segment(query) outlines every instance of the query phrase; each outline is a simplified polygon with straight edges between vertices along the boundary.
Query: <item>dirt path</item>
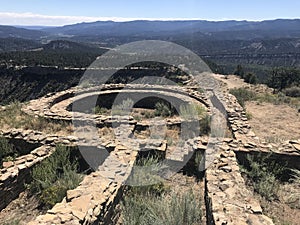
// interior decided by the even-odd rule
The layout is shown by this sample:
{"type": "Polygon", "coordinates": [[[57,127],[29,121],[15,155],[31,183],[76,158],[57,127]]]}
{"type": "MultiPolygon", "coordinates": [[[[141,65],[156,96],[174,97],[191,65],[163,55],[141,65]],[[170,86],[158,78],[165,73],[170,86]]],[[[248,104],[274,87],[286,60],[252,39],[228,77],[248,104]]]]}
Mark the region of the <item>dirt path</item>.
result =
{"type": "Polygon", "coordinates": [[[227,89],[231,89],[236,88],[246,87],[250,86],[250,85],[244,82],[244,80],[234,75],[226,75],[228,76],[215,74],[214,73],[213,77],[220,81],[221,81],[226,84],[227,89]]]}

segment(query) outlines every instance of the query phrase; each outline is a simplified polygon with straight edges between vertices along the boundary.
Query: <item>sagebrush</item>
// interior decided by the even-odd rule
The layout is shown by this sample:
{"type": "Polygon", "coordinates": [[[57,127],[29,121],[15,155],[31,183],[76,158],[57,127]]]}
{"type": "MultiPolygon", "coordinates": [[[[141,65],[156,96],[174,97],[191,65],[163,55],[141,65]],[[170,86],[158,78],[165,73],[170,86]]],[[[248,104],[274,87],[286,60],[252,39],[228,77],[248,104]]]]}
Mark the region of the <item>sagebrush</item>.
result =
{"type": "Polygon", "coordinates": [[[123,224],[126,225],[183,225],[198,225],[202,224],[202,205],[200,200],[196,197],[192,191],[188,191],[190,192],[178,193],[173,192],[169,194],[162,194],[161,196],[143,195],[134,195],[126,196],[123,203],[121,207],[123,211],[123,224]]]}
{"type": "Polygon", "coordinates": [[[242,171],[246,174],[251,181],[254,190],[267,200],[270,201],[278,199],[278,194],[280,182],[280,179],[286,169],[284,166],[277,163],[271,160],[271,154],[265,155],[259,154],[256,156],[247,155],[247,160],[249,164],[249,167],[242,167],[242,171]]]}
{"type": "Polygon", "coordinates": [[[0,169],[2,166],[2,162],[4,161],[8,161],[8,159],[13,159],[17,156],[15,151],[14,150],[13,145],[9,143],[9,142],[6,138],[2,137],[0,137],[0,169]]]}
{"type": "Polygon", "coordinates": [[[70,155],[72,149],[62,146],[57,146],[55,152],[48,158],[43,161],[33,169],[32,173],[32,177],[33,181],[29,184],[29,188],[31,192],[37,195],[41,203],[44,207],[49,208],[53,206],[57,203],[61,201],[65,197],[67,190],[72,189],[78,186],[82,179],[82,175],[78,173],[78,163],[75,159],[75,162],[71,162],[70,155]]]}

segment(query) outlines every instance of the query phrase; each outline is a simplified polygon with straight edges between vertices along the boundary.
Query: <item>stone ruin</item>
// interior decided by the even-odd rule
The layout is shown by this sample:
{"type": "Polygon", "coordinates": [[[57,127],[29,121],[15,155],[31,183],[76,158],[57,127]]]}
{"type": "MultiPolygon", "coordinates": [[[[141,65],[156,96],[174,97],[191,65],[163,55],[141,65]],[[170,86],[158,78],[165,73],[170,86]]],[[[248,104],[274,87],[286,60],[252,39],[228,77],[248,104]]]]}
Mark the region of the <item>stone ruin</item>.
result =
{"type": "MultiPolygon", "coordinates": [[[[68,191],[63,201],[57,204],[45,214],[28,223],[30,225],[75,224],[113,224],[113,209],[118,203],[124,191],[124,183],[130,175],[135,161],[141,149],[152,150],[164,153],[165,158],[172,161],[182,161],[195,151],[201,151],[204,155],[207,148],[208,140],[202,137],[198,137],[188,141],[189,148],[184,148],[170,155],[166,153],[168,147],[166,141],[140,142],[132,150],[124,143],[110,140],[99,143],[97,138],[92,137],[88,138],[72,136],[47,135],[37,131],[17,129],[0,130],[0,135],[16,142],[25,143],[34,146],[30,153],[19,157],[13,161],[4,163],[0,173],[0,210],[4,208],[25,189],[23,183],[33,167],[53,153],[57,144],[69,146],[103,147],[111,149],[110,153],[96,171],[86,176],[77,188],[68,191]]],[[[263,214],[260,204],[254,197],[252,192],[248,190],[240,171],[237,158],[250,153],[263,153],[267,154],[271,152],[277,157],[286,161],[290,167],[300,169],[299,163],[300,155],[300,140],[295,140],[276,145],[264,143],[253,132],[247,120],[245,112],[234,96],[224,92],[219,100],[226,111],[227,125],[233,138],[225,138],[217,143],[218,150],[211,165],[205,170],[205,199],[207,224],[218,225],[234,224],[238,225],[247,224],[262,224],[269,225],[273,224],[272,220],[263,214]]],[[[111,84],[85,89],[73,88],[59,93],[49,94],[42,98],[34,100],[23,106],[23,111],[28,114],[46,118],[50,120],[63,121],[81,120],[94,120],[97,127],[108,127],[115,122],[119,123],[120,134],[126,129],[132,131],[138,127],[148,127],[147,123],[129,118],[127,127],[123,127],[122,122],[118,121],[112,116],[94,115],[87,117],[82,117],[82,113],[73,115],[70,109],[74,101],[78,101],[92,95],[107,95],[119,93],[126,85],[120,84],[111,84]]],[[[198,87],[187,86],[181,87],[171,87],[155,85],[144,86],[138,85],[126,86],[128,92],[141,93],[153,92],[153,94],[163,95],[185,101],[191,98],[196,102],[206,107],[209,113],[211,109],[208,98],[205,94],[198,92],[198,87]]],[[[167,119],[167,126],[180,126],[182,120],[167,119]]]]}

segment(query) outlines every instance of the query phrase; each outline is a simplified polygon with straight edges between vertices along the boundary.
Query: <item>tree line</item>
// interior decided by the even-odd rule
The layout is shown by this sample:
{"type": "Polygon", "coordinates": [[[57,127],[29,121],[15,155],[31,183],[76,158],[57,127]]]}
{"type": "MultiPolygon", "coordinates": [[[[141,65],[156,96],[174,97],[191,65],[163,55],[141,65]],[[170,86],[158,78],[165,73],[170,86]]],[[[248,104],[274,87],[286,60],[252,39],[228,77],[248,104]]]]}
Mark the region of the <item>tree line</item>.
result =
{"type": "MultiPolygon", "coordinates": [[[[269,87],[274,89],[274,92],[284,92],[289,95],[293,97],[300,97],[300,69],[296,68],[284,67],[276,67],[278,68],[273,68],[269,73],[267,78],[266,83],[269,87]]],[[[245,73],[245,72],[242,66],[243,65],[237,65],[236,70],[235,68],[234,74],[238,76],[243,79],[244,79],[244,81],[251,84],[255,84],[260,82],[256,75],[253,73],[249,73],[251,72],[245,73]]]]}

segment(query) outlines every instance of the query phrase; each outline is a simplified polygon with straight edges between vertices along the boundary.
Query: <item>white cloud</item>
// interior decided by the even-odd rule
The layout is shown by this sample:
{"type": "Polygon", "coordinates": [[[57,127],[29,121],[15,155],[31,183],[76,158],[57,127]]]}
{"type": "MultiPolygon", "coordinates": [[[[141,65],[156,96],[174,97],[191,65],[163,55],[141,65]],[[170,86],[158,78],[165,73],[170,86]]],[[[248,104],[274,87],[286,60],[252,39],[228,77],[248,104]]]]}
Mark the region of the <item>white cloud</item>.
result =
{"type": "Polygon", "coordinates": [[[77,23],[83,22],[106,21],[110,20],[122,22],[126,21],[139,20],[160,20],[164,21],[171,20],[197,20],[200,18],[133,18],[111,17],[97,17],[75,16],[57,16],[45,15],[29,13],[22,13],[4,12],[0,12],[0,25],[11,25],[40,26],[38,25],[47,26],[59,26],[77,23]]]}

